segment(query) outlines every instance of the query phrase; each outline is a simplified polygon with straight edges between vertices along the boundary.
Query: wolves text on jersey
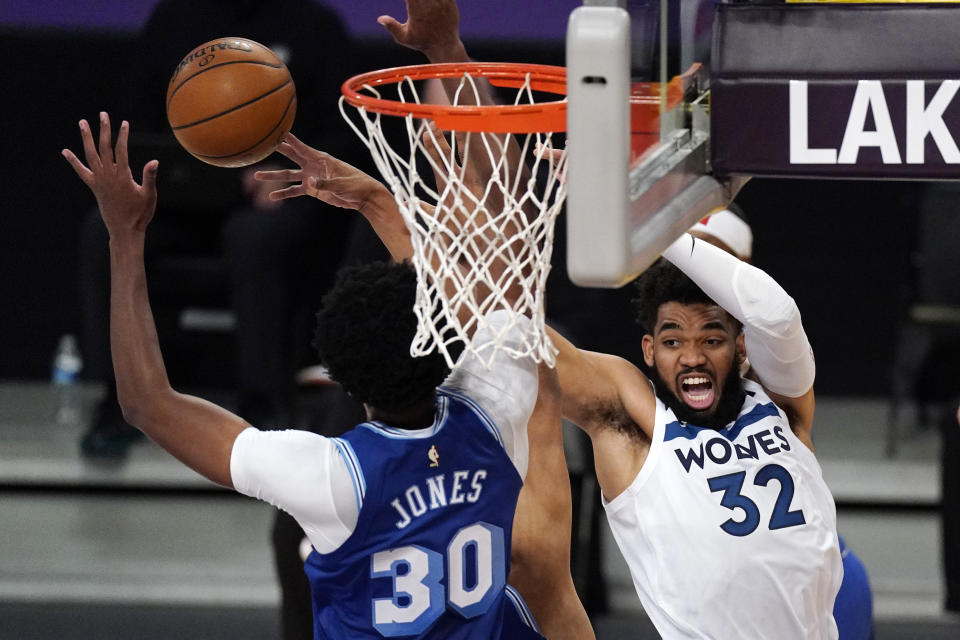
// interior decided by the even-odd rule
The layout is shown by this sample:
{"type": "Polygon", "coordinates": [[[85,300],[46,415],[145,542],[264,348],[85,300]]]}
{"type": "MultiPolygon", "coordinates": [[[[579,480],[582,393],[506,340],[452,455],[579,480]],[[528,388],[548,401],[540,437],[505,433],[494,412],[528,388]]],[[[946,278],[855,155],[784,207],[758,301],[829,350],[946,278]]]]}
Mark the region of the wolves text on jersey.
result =
{"type": "Polygon", "coordinates": [[[426,478],[422,486],[418,484],[411,485],[400,495],[394,498],[390,503],[400,516],[395,525],[397,529],[404,529],[416,518],[431,510],[452,505],[477,502],[481,494],[487,473],[486,469],[478,469],[471,472],[466,470],[454,471],[449,477],[445,473],[426,478]]]}
{"type": "Polygon", "coordinates": [[[680,448],[674,450],[685,471],[689,473],[693,463],[702,469],[709,462],[719,465],[723,465],[733,458],[740,459],[759,459],[762,453],[769,456],[777,454],[783,451],[790,451],[791,446],[783,431],[783,426],[777,425],[772,429],[767,429],[751,434],[740,442],[732,442],[726,438],[718,435],[704,442],[700,442],[698,447],[684,450],[680,448]]]}

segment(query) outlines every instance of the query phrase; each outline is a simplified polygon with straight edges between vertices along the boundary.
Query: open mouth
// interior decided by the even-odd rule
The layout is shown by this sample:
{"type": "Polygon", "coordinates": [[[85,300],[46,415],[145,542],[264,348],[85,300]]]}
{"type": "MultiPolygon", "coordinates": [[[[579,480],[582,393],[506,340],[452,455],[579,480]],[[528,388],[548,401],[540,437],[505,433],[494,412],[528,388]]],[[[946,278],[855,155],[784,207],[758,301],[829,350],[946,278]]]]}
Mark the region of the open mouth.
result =
{"type": "Polygon", "coordinates": [[[700,411],[708,409],[713,405],[715,393],[713,381],[704,374],[697,373],[681,376],[679,380],[679,387],[681,398],[686,405],[695,410],[700,411]]]}

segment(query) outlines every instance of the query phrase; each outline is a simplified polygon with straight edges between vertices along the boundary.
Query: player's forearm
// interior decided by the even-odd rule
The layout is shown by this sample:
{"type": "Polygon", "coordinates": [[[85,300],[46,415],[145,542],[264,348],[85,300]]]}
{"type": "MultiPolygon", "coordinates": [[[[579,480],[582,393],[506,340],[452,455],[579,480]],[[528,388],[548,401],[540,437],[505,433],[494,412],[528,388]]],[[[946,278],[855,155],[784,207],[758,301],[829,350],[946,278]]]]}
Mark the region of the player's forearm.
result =
{"type": "Polygon", "coordinates": [[[748,358],[761,381],[769,390],[790,397],[799,397],[811,388],[815,375],[813,354],[802,324],[799,310],[795,302],[779,284],[763,271],[738,259],[713,245],[684,234],[662,254],[689,277],[715,302],[743,323],[748,358]]]}
{"type": "Polygon", "coordinates": [[[399,262],[411,259],[413,255],[413,248],[410,235],[393,195],[385,187],[375,191],[359,210],[387,249],[394,261],[399,262]]]}
{"type": "Polygon", "coordinates": [[[111,272],[111,296],[110,327],[112,356],[117,384],[118,399],[126,419],[186,465],[218,484],[230,487],[229,457],[236,435],[248,425],[240,418],[206,400],[178,393],[172,389],[169,383],[149,302],[143,258],[144,250],[143,232],[132,232],[127,236],[110,240],[111,272]]]}
{"type": "Polygon", "coordinates": [[[144,263],[144,232],[131,232],[123,238],[110,238],[111,278],[110,329],[112,355],[120,403],[126,418],[138,427],[153,398],[160,392],[169,389],[169,383],[160,351],[156,329],[149,304],[144,263]]]}
{"type": "Polygon", "coordinates": [[[469,62],[470,59],[461,40],[458,37],[456,40],[440,43],[433,47],[423,51],[430,63],[454,63],[469,62]]]}

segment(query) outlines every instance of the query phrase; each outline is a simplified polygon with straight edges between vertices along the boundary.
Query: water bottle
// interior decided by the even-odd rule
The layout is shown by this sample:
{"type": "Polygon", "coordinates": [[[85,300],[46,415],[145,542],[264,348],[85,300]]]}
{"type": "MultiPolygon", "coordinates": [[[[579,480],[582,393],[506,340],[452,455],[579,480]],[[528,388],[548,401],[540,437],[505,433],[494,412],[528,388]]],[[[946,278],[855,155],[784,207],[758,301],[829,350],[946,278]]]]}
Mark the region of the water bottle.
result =
{"type": "Polygon", "coordinates": [[[63,425],[76,424],[80,418],[80,399],[78,389],[78,375],[82,368],[82,360],[75,336],[71,334],[66,334],[60,338],[53,361],[52,370],[52,384],[56,393],[56,420],[58,424],[63,425]]]}

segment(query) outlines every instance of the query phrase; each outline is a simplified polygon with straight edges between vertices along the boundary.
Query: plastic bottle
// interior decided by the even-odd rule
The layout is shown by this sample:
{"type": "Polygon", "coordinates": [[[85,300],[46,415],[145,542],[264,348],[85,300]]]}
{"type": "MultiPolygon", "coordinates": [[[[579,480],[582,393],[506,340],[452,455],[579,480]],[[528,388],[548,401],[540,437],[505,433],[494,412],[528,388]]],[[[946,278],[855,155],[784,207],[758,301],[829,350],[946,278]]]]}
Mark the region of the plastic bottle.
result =
{"type": "Polygon", "coordinates": [[[74,424],[80,420],[80,400],[78,388],[78,375],[82,368],[82,359],[75,336],[71,334],[66,334],[60,338],[53,360],[51,381],[56,393],[56,422],[61,425],[74,424]]]}

